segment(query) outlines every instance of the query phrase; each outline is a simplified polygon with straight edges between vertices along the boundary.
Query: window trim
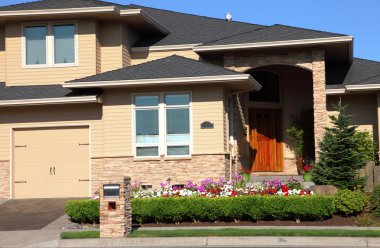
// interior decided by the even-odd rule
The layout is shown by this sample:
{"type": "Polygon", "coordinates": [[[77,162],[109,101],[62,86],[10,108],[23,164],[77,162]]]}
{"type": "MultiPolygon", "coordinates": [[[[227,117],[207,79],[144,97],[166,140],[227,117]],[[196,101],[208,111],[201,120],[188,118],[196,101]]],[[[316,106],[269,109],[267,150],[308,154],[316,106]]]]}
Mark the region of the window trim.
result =
{"type": "Polygon", "coordinates": [[[22,68],[51,68],[68,67],[79,66],[78,45],[79,47],[78,36],[78,21],[49,21],[47,22],[34,22],[22,23],[21,27],[22,39],[22,68]],[[47,27],[46,44],[46,63],[37,65],[28,65],[26,62],[26,42],[25,31],[26,27],[31,26],[38,26],[43,25],[47,27]],[[53,29],[55,25],[66,25],[64,24],[71,25],[75,25],[74,42],[74,53],[75,63],[55,63],[55,46],[54,31],[53,29]]]}
{"type": "Polygon", "coordinates": [[[192,107],[192,91],[174,91],[172,92],[155,92],[133,93],[131,94],[132,106],[132,154],[135,159],[156,159],[161,157],[170,158],[190,158],[193,153],[193,130],[192,107]],[[158,95],[159,97],[158,109],[159,113],[159,142],[158,149],[159,151],[158,156],[137,156],[137,147],[144,147],[142,146],[137,146],[136,137],[136,109],[152,109],[152,106],[148,107],[136,107],[135,102],[135,96],[147,95],[145,96],[153,95],[158,95]],[[174,147],[175,146],[180,146],[184,145],[189,146],[189,155],[167,155],[167,148],[168,144],[166,141],[166,136],[167,132],[166,127],[166,109],[165,96],[168,94],[189,94],[189,101],[190,101],[188,105],[174,105],[168,107],[186,106],[189,110],[189,121],[190,127],[189,131],[190,139],[186,144],[183,142],[179,145],[172,143],[174,147]]]}

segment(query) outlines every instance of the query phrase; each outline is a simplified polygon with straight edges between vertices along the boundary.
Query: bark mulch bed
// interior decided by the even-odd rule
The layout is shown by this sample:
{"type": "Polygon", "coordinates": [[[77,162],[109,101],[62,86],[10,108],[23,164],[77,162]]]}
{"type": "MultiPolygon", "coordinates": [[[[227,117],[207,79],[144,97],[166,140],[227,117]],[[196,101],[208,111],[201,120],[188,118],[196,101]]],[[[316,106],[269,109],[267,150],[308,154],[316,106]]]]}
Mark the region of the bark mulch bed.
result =
{"type": "MultiPolygon", "coordinates": [[[[265,221],[251,222],[247,221],[233,222],[185,222],[177,224],[158,224],[152,223],[140,225],[137,226],[146,227],[185,227],[189,226],[193,227],[212,226],[356,226],[355,221],[359,216],[342,217],[342,216],[335,215],[330,219],[322,221],[303,221],[299,222],[293,221],[265,221]]],[[[380,223],[380,219],[377,219],[377,222],[380,223]]]]}

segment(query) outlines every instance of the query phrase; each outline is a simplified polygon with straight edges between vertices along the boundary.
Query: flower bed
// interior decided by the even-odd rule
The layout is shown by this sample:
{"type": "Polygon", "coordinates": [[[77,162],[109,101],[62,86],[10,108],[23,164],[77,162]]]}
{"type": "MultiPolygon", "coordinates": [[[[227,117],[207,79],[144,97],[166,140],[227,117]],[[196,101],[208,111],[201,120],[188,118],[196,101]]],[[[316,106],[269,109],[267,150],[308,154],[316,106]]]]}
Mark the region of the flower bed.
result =
{"type": "Polygon", "coordinates": [[[259,182],[246,186],[243,176],[235,174],[229,182],[225,178],[221,178],[217,181],[210,178],[204,180],[197,184],[190,181],[182,187],[176,187],[166,183],[162,183],[161,187],[149,190],[140,190],[141,182],[137,181],[132,185],[132,192],[133,198],[147,198],[170,197],[230,197],[256,195],[267,195],[288,196],[292,195],[301,196],[313,195],[313,192],[303,189],[302,182],[297,179],[293,178],[284,183],[278,180],[276,180],[260,183],[259,182]]]}

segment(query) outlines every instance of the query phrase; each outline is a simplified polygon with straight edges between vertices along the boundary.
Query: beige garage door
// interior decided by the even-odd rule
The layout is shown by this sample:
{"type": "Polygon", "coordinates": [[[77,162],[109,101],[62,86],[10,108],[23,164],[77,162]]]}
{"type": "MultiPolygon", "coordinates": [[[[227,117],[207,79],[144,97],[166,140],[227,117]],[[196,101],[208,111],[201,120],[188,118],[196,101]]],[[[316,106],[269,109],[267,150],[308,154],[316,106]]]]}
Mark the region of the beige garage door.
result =
{"type": "Polygon", "coordinates": [[[89,168],[89,131],[88,127],[71,127],[67,128],[49,128],[27,129],[15,129],[13,135],[13,177],[14,181],[13,188],[13,197],[17,199],[28,198],[44,198],[67,197],[87,197],[90,195],[89,168]]]}

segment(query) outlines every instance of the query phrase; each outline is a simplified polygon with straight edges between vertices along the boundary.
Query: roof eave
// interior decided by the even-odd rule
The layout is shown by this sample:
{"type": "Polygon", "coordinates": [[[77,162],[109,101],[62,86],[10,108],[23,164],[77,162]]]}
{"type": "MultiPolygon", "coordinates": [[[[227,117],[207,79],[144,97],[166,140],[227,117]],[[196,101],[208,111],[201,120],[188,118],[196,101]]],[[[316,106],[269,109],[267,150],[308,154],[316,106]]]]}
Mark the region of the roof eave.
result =
{"type": "Polygon", "coordinates": [[[62,104],[70,104],[91,103],[101,103],[102,101],[101,97],[97,96],[79,96],[77,97],[70,97],[48,98],[31,99],[9,100],[1,100],[0,103],[0,107],[19,106],[24,106],[43,105],[50,105],[55,104],[53,105],[62,104]]]}
{"type": "Polygon", "coordinates": [[[220,45],[208,45],[210,46],[204,45],[195,47],[192,49],[196,52],[204,52],[223,51],[234,50],[251,49],[256,48],[279,47],[293,46],[306,45],[317,45],[328,44],[353,42],[353,36],[340,36],[338,37],[321,38],[311,39],[294,40],[280,41],[267,42],[247,43],[236,44],[220,45]]]}
{"type": "Polygon", "coordinates": [[[63,86],[65,88],[104,88],[127,87],[138,87],[136,86],[144,87],[158,85],[189,85],[201,83],[213,83],[211,84],[242,81],[247,82],[247,88],[254,90],[260,90],[261,86],[251,75],[247,74],[240,74],[238,75],[227,75],[215,76],[193,77],[164,78],[160,79],[152,79],[130,80],[108,81],[81,82],[72,82],[64,83],[63,86]]]}
{"type": "Polygon", "coordinates": [[[55,9],[37,10],[28,10],[6,11],[0,11],[0,17],[8,17],[27,16],[43,15],[60,14],[65,14],[86,13],[113,13],[119,14],[119,10],[114,6],[107,6],[105,7],[98,7],[76,8],[55,9]]]}
{"type": "Polygon", "coordinates": [[[125,10],[120,10],[119,13],[120,16],[130,16],[137,15],[141,16],[144,20],[156,28],[163,34],[168,34],[170,33],[168,29],[167,29],[162,25],[155,19],[144,11],[145,10],[139,9],[127,9],[125,10]]]}

